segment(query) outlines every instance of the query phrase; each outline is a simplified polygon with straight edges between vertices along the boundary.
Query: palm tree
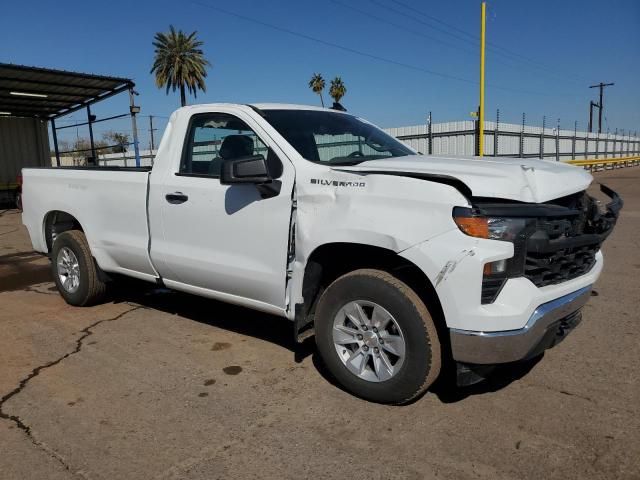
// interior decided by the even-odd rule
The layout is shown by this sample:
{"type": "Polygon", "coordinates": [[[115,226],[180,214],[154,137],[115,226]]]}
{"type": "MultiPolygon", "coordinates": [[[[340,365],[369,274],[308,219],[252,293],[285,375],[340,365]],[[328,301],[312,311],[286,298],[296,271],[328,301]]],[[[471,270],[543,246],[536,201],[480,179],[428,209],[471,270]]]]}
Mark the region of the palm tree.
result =
{"type": "Polygon", "coordinates": [[[315,93],[319,95],[320,97],[322,107],[324,107],[322,92],[325,86],[325,81],[321,74],[317,73],[314,73],[311,78],[309,82],[309,86],[313,91],[315,93]]]}
{"type": "Polygon", "coordinates": [[[211,65],[205,58],[201,47],[204,43],[196,38],[196,30],[187,36],[181,29],[177,31],[171,24],[169,33],[157,32],[154,37],[155,56],[153,65],[150,73],[155,73],[156,84],[158,88],[166,87],[166,94],[171,88],[173,92],[179,87],[182,107],[186,105],[185,86],[192,95],[197,96],[197,90],[207,91],[204,79],[207,75],[206,67],[211,65]]]}
{"type": "Polygon", "coordinates": [[[347,91],[346,87],[342,81],[341,77],[337,76],[331,81],[331,84],[329,92],[334,101],[334,108],[336,105],[341,106],[339,101],[343,98],[347,91]]]}

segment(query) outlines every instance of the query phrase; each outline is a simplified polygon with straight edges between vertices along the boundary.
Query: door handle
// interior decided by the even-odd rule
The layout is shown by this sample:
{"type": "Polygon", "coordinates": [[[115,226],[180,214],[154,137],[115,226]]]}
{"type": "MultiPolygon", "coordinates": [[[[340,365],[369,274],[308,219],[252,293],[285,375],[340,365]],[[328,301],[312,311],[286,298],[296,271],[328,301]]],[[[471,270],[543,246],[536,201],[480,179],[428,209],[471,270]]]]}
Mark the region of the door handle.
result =
{"type": "Polygon", "coordinates": [[[166,200],[171,204],[180,204],[185,202],[188,200],[188,196],[184,194],[181,192],[172,192],[174,193],[169,193],[165,195],[166,200]]]}

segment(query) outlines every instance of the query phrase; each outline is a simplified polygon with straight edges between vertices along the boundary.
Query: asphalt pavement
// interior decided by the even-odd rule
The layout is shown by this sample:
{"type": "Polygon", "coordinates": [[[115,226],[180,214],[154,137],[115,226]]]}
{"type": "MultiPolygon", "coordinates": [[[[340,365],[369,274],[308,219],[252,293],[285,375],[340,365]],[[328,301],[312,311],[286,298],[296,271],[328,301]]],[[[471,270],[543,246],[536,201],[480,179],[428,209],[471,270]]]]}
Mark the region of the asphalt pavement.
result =
{"type": "Polygon", "coordinates": [[[294,345],[290,324],[283,319],[134,282],[123,284],[109,303],[89,308],[68,307],[53,286],[47,258],[34,253],[16,210],[0,211],[0,479],[219,479],[286,478],[351,479],[640,479],[640,355],[639,351],[640,269],[640,167],[598,173],[595,178],[618,191],[626,201],[618,226],[604,246],[605,270],[585,311],[583,322],[567,339],[536,362],[498,372],[488,382],[464,389],[441,388],[404,407],[381,406],[352,397],[334,384],[323,369],[312,343],[294,345]]]}

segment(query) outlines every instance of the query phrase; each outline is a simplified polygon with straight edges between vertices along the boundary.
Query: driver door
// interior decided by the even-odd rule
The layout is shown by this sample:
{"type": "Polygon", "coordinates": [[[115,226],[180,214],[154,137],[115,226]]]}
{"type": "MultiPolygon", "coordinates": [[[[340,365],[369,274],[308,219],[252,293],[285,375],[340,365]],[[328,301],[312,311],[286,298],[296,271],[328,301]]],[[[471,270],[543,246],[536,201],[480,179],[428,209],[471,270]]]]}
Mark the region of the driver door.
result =
{"type": "Polygon", "coordinates": [[[288,242],[292,203],[291,197],[294,175],[293,167],[287,160],[283,163],[263,138],[267,138],[247,115],[245,119],[227,112],[195,114],[190,121],[181,157],[158,184],[152,181],[151,203],[152,235],[151,256],[167,286],[242,304],[250,300],[255,308],[271,311],[285,309],[285,296],[288,242]],[[221,185],[219,177],[221,165],[225,160],[261,154],[268,158],[269,174],[283,183],[280,193],[270,198],[263,198],[254,184],[221,185]]]}

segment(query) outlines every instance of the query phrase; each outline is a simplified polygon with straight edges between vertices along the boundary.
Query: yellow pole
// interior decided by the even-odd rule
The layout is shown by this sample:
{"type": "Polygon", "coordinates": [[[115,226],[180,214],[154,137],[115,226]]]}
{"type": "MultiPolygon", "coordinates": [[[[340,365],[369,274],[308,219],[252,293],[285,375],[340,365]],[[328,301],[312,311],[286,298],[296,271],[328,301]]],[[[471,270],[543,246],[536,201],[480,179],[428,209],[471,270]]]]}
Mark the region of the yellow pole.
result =
{"type": "Polygon", "coordinates": [[[484,127],[485,105],[485,30],[486,2],[481,2],[481,33],[480,40],[481,38],[480,51],[480,91],[479,116],[479,156],[483,158],[484,150],[484,127]]]}

